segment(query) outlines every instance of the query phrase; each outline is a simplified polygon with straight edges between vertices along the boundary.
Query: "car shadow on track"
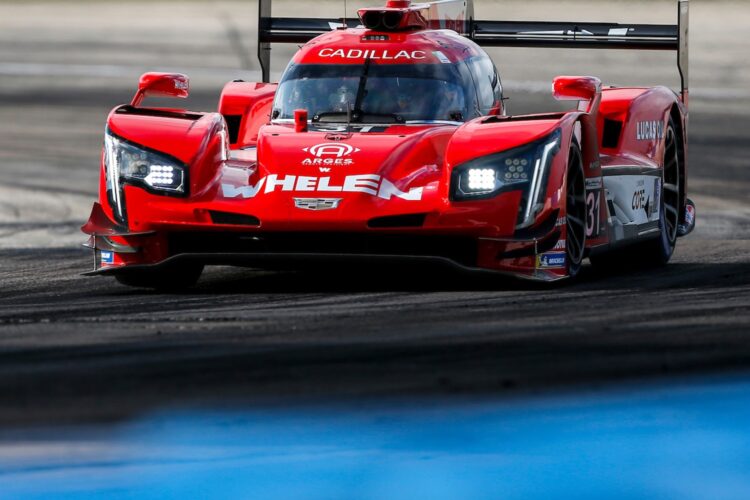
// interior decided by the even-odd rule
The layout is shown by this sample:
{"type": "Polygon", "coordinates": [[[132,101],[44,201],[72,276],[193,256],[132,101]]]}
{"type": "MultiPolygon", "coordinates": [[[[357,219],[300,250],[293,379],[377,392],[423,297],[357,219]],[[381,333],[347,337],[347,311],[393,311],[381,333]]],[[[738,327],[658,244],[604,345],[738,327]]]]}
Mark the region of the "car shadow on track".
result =
{"type": "MultiPolygon", "coordinates": [[[[483,272],[473,273],[438,267],[404,268],[335,269],[311,271],[261,271],[253,269],[231,268],[208,268],[197,285],[180,293],[189,295],[202,294],[305,293],[426,292],[469,292],[473,291],[526,292],[556,290],[561,292],[581,290],[602,289],[613,290],[635,288],[651,289],[689,287],[717,287],[750,284],[750,263],[674,263],[663,267],[653,268],[626,267],[602,270],[586,264],[576,279],[547,283],[536,282],[483,272]]],[[[123,293],[160,293],[155,291],[120,288],[123,293]]]]}

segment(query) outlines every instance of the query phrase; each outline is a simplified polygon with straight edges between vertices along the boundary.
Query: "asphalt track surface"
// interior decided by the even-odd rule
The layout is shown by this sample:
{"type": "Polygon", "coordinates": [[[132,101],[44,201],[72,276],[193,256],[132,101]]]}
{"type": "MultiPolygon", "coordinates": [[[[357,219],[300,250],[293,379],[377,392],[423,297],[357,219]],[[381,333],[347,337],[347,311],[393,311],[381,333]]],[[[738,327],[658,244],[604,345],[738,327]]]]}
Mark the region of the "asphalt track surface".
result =
{"type": "MultiPolygon", "coordinates": [[[[578,282],[552,287],[535,287],[512,281],[466,275],[442,269],[325,269],[304,273],[276,273],[226,268],[209,268],[195,288],[183,294],[163,294],[125,288],[110,279],[79,276],[91,266],[91,257],[74,243],[83,239],[77,232],[95,195],[98,151],[106,110],[129,97],[131,81],[117,75],[90,75],[98,65],[71,61],[63,50],[54,64],[43,60],[41,42],[16,40],[12,51],[2,52],[0,173],[0,426],[119,420],[162,408],[229,403],[247,405],[421,397],[504,397],[634,381],[644,383],[665,376],[745,372],[750,365],[750,161],[750,106],[739,85],[739,99],[703,88],[693,106],[690,135],[690,195],[698,204],[699,226],[693,234],[679,242],[672,263],[663,269],[617,271],[606,275],[586,265],[578,282]]],[[[212,109],[220,89],[210,78],[190,97],[193,108],[212,109]]],[[[539,94],[519,91],[513,95],[515,111],[542,108],[548,104],[539,94]]],[[[121,46],[101,47],[101,60],[120,57],[121,46]]],[[[723,86],[719,75],[711,89],[723,86]]]]}

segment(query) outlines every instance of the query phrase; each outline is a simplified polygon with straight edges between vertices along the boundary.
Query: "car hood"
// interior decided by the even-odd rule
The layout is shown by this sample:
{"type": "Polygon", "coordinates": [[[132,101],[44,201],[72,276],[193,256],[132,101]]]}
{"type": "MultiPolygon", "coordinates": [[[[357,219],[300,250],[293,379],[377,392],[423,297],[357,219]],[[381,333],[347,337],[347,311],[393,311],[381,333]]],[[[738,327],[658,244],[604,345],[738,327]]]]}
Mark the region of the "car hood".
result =
{"type": "Polygon", "coordinates": [[[272,126],[264,129],[258,140],[258,168],[263,173],[291,174],[307,176],[324,173],[335,178],[355,174],[375,174],[385,176],[407,188],[413,185],[421,185],[426,176],[431,177],[442,168],[446,146],[456,128],[455,126],[407,126],[373,127],[362,132],[329,131],[323,130],[296,134],[290,127],[272,126]]]}
{"type": "Polygon", "coordinates": [[[360,218],[378,214],[427,212],[447,199],[447,190],[441,189],[446,147],[457,126],[397,126],[372,128],[353,133],[325,130],[296,133],[290,126],[272,125],[263,128],[259,134],[256,168],[245,186],[224,186],[224,197],[251,199],[253,204],[268,217],[292,217],[296,219],[307,217],[360,218]],[[315,208],[310,199],[334,199],[337,209],[323,215],[324,208],[315,208]]]}

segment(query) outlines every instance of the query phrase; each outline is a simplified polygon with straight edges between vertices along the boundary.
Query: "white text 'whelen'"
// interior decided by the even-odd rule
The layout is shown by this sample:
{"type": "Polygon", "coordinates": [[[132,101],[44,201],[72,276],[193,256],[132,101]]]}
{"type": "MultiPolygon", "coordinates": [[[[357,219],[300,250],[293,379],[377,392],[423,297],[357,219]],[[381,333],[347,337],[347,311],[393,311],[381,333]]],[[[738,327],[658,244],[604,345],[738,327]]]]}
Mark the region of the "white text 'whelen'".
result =
{"type": "Polygon", "coordinates": [[[271,193],[277,190],[292,192],[360,192],[388,200],[395,196],[400,199],[417,201],[421,200],[423,187],[413,188],[405,192],[400,190],[390,181],[376,174],[347,175],[341,185],[331,184],[331,177],[317,177],[288,175],[280,177],[275,174],[271,174],[258,180],[254,185],[240,186],[235,186],[228,184],[222,184],[222,193],[225,198],[253,198],[260,193],[271,193]]]}

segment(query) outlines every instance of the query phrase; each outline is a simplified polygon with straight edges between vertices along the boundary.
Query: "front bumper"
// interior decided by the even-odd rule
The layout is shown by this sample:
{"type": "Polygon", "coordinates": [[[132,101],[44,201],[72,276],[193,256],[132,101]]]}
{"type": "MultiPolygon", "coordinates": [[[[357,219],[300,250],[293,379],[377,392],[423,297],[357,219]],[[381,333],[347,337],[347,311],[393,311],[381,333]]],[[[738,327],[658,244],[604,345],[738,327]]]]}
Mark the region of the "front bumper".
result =
{"type": "Polygon", "coordinates": [[[174,265],[188,260],[209,265],[228,265],[276,269],[281,268],[332,267],[342,263],[373,264],[378,263],[429,264],[452,267],[464,271],[486,271],[542,281],[554,281],[568,277],[564,263],[539,257],[546,255],[564,255],[564,240],[557,210],[553,211],[534,229],[515,233],[508,237],[491,237],[474,234],[467,230],[438,231],[424,227],[373,229],[365,231],[265,231],[261,229],[186,224],[152,231],[133,232],[112,222],[97,203],[90,219],[83,229],[90,237],[87,246],[95,251],[94,269],[86,275],[112,275],[138,269],[174,265]]]}

